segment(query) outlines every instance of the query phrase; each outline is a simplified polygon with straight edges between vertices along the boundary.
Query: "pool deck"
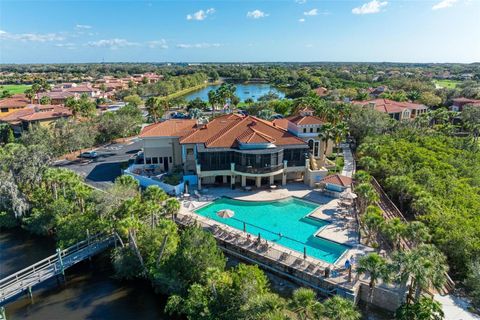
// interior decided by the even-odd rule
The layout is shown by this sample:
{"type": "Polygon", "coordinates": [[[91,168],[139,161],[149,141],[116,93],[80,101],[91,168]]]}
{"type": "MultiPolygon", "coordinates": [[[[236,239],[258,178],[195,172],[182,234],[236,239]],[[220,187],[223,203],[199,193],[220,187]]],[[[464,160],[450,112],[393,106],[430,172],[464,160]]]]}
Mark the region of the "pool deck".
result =
{"type": "MultiPolygon", "coordinates": [[[[224,196],[245,201],[270,201],[284,199],[292,196],[317,203],[320,207],[309,215],[313,218],[324,220],[330,223],[321,229],[315,236],[350,246],[350,249],[341,256],[333,265],[337,267],[343,267],[347,258],[353,258],[352,261],[358,261],[359,258],[369,252],[374,250],[358,243],[358,235],[356,221],[354,215],[341,215],[337,213],[339,199],[329,198],[329,202],[325,203],[326,197],[318,191],[310,188],[302,183],[291,183],[277,189],[254,189],[250,191],[245,191],[241,189],[234,189],[219,187],[210,188],[202,191],[202,195],[216,198],[224,196]]],[[[182,206],[181,213],[201,217],[192,211],[212,201],[201,201],[197,198],[193,198],[192,200],[184,201],[182,206]]],[[[280,251],[284,251],[289,253],[296,252],[288,248],[276,244],[272,244],[280,251]]],[[[329,264],[316,258],[315,260],[327,265],[329,264]]],[[[215,220],[214,223],[219,224],[215,220]]],[[[303,256],[299,252],[298,255],[303,256]]]]}

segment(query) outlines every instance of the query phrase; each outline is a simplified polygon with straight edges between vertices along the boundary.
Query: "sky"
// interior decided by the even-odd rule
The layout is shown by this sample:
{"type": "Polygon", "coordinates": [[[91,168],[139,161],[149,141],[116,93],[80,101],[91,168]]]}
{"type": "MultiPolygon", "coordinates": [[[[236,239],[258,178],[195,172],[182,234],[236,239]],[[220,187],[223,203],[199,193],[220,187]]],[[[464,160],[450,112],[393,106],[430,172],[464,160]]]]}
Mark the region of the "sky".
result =
{"type": "Polygon", "coordinates": [[[0,0],[0,63],[65,63],[98,62],[305,62],[329,61],[350,62],[480,62],[480,0],[333,0],[329,1],[299,0],[279,0],[259,1],[239,0],[205,1],[117,0],[51,1],[0,0]]]}

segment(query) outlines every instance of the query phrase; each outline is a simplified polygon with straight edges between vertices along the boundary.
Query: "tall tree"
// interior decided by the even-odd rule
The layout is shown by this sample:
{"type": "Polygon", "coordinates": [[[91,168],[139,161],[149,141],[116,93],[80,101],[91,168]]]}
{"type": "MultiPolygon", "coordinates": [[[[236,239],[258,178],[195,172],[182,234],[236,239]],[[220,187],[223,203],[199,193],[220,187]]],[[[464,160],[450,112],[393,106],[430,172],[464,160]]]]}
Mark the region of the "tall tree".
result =
{"type": "Polygon", "coordinates": [[[368,299],[369,303],[372,303],[374,290],[376,285],[379,280],[382,280],[387,283],[390,279],[390,275],[388,266],[386,261],[381,256],[376,253],[371,253],[359,259],[357,271],[360,274],[365,274],[369,276],[369,290],[368,299]]]}

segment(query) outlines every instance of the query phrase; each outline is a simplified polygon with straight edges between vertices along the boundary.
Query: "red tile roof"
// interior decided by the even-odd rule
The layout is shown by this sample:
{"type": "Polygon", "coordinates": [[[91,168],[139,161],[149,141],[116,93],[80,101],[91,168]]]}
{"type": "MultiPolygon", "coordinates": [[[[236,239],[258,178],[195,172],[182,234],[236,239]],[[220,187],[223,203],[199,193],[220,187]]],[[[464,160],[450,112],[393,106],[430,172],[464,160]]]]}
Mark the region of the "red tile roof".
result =
{"type": "Polygon", "coordinates": [[[140,138],[147,137],[169,136],[172,137],[182,137],[193,130],[196,126],[196,120],[188,119],[171,119],[166,121],[152,124],[143,128],[140,134],[140,138]]]}
{"type": "Polygon", "coordinates": [[[321,181],[325,183],[339,185],[344,187],[348,187],[351,186],[352,182],[352,178],[338,174],[333,174],[335,175],[330,175],[323,178],[321,181]]]}
{"type": "Polygon", "coordinates": [[[314,92],[319,96],[323,96],[327,95],[328,89],[323,87],[319,87],[315,89],[314,88],[314,92]]]}
{"type": "Polygon", "coordinates": [[[310,115],[304,116],[298,115],[296,116],[288,117],[287,120],[297,125],[317,125],[322,124],[325,122],[323,120],[316,116],[310,115]]]}
{"type": "Polygon", "coordinates": [[[82,84],[84,85],[79,85],[75,87],[66,88],[65,91],[70,92],[76,92],[80,93],[85,92],[95,92],[96,90],[89,85],[87,84],[82,84]]]}
{"type": "Polygon", "coordinates": [[[12,108],[23,108],[27,106],[27,105],[32,102],[22,94],[17,94],[19,95],[14,95],[11,97],[3,99],[0,100],[0,107],[5,108],[5,107],[12,108]]]}
{"type": "Polygon", "coordinates": [[[37,93],[38,98],[39,99],[40,99],[45,96],[46,96],[52,99],[66,99],[69,97],[73,97],[76,95],[72,92],[64,91],[52,91],[48,92],[37,93]]]}
{"type": "Polygon", "coordinates": [[[284,118],[282,119],[277,119],[273,120],[274,127],[275,126],[281,128],[285,130],[289,129],[288,128],[288,126],[289,120],[284,118]]]}
{"type": "Polygon", "coordinates": [[[423,109],[427,109],[427,107],[421,104],[414,103],[410,102],[399,102],[387,99],[373,99],[375,100],[363,101],[353,101],[354,104],[359,105],[366,106],[370,104],[374,104],[375,110],[391,114],[392,113],[401,113],[405,109],[413,110],[414,109],[419,110],[423,109]]]}
{"type": "Polygon", "coordinates": [[[68,117],[72,115],[71,110],[67,108],[62,105],[45,105],[31,104],[25,108],[14,112],[0,119],[0,121],[11,123],[17,123],[21,121],[34,121],[54,119],[64,117],[68,117]]]}
{"type": "Polygon", "coordinates": [[[195,130],[183,137],[180,141],[182,144],[193,143],[202,143],[208,148],[231,148],[236,147],[240,143],[244,144],[249,143],[257,144],[258,143],[273,143],[276,145],[293,145],[306,144],[305,142],[284,130],[275,126],[270,122],[251,116],[244,116],[236,114],[228,114],[215,119],[206,125],[195,130]]]}

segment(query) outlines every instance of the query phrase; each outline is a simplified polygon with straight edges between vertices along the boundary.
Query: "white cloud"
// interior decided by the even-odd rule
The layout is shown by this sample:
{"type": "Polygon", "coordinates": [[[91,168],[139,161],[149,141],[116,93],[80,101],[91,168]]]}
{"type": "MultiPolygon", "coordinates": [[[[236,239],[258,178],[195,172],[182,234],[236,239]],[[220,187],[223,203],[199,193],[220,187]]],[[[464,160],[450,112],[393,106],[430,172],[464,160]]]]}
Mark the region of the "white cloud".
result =
{"type": "Polygon", "coordinates": [[[247,17],[249,18],[256,19],[263,18],[268,16],[270,15],[266,13],[257,9],[256,10],[247,12],[247,17]]]}
{"type": "Polygon", "coordinates": [[[376,0],[373,0],[373,1],[366,3],[359,7],[353,8],[352,11],[353,14],[371,14],[380,12],[381,8],[386,6],[389,3],[386,1],[381,2],[376,0]]]}
{"type": "Polygon", "coordinates": [[[77,29],[92,29],[92,26],[88,25],[77,24],[75,27],[77,29]]]}
{"type": "Polygon", "coordinates": [[[444,0],[434,5],[432,8],[434,10],[444,9],[450,7],[454,5],[458,0],[444,0]]]}
{"type": "Polygon", "coordinates": [[[218,43],[197,43],[195,44],[177,44],[177,48],[185,49],[196,48],[208,48],[219,47],[222,45],[218,43]]]}
{"type": "Polygon", "coordinates": [[[304,4],[308,1],[306,0],[295,0],[296,3],[300,4],[304,4]]]}
{"type": "Polygon", "coordinates": [[[168,47],[167,43],[165,39],[159,39],[161,40],[157,40],[149,41],[147,43],[148,47],[153,49],[154,48],[167,49],[168,47]]]}
{"type": "Polygon", "coordinates": [[[215,13],[215,9],[214,8],[210,8],[205,10],[200,10],[192,14],[187,14],[186,19],[189,20],[194,20],[201,21],[205,19],[210,15],[215,13]]]}
{"type": "Polygon", "coordinates": [[[76,49],[77,45],[73,43],[58,43],[54,45],[57,47],[62,48],[69,49],[71,50],[76,49]]]}
{"type": "Polygon", "coordinates": [[[0,30],[0,39],[11,40],[15,40],[25,42],[44,42],[57,41],[61,41],[65,40],[65,36],[55,33],[37,34],[39,33],[29,33],[15,34],[0,30]]]}
{"type": "Polygon", "coordinates": [[[314,16],[318,15],[318,9],[314,8],[316,9],[312,9],[309,11],[304,12],[304,15],[307,16],[314,16]]]}
{"type": "Polygon", "coordinates": [[[305,20],[304,18],[300,18],[298,21],[302,23],[306,21],[305,20]]]}
{"type": "Polygon", "coordinates": [[[111,49],[117,49],[122,47],[126,47],[137,46],[140,44],[134,42],[130,42],[124,39],[115,38],[113,39],[106,39],[95,41],[88,42],[87,46],[96,47],[107,47],[111,49]]]}

